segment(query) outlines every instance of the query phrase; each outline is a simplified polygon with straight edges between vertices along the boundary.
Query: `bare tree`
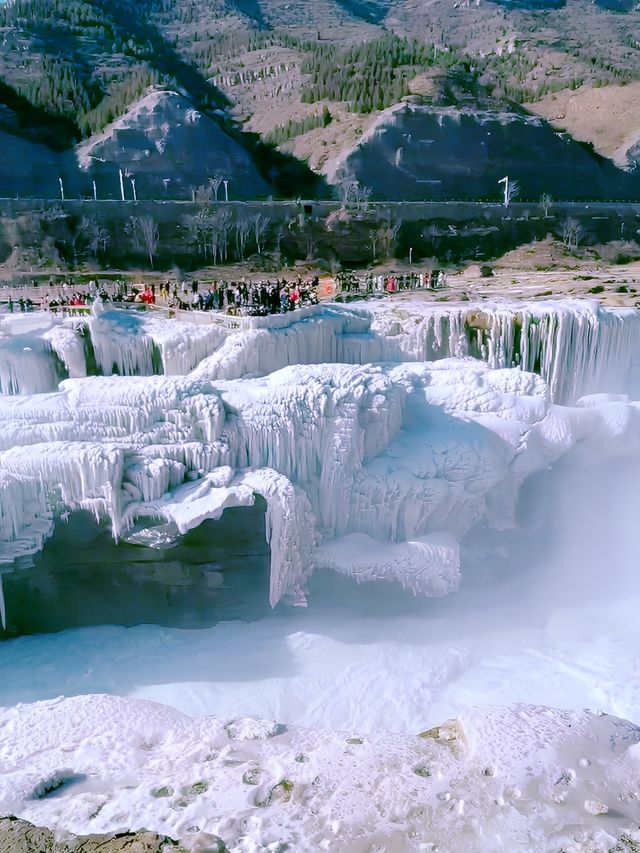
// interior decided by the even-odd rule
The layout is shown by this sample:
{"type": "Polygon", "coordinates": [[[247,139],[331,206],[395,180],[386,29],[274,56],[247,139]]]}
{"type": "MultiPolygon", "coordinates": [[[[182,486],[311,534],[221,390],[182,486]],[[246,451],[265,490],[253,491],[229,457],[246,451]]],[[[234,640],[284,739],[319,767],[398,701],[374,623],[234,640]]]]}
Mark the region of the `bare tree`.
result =
{"type": "Polygon", "coordinates": [[[100,226],[95,217],[89,217],[83,216],[79,226],[79,231],[83,234],[83,238],[95,262],[97,262],[98,251],[101,248],[104,254],[106,247],[110,240],[110,232],[105,228],[100,226]]]}
{"type": "Polygon", "coordinates": [[[548,193],[543,193],[540,198],[540,204],[542,208],[544,213],[544,217],[547,218],[548,214],[553,202],[552,196],[548,193]]]}
{"type": "Polygon", "coordinates": [[[280,224],[276,229],[275,234],[275,238],[274,243],[276,252],[279,253],[281,252],[281,246],[284,235],[284,227],[280,224]]]}
{"type": "Polygon", "coordinates": [[[210,218],[209,213],[204,209],[198,211],[189,222],[189,228],[192,240],[195,242],[198,251],[206,262],[208,251],[208,233],[210,218]]]}
{"type": "Polygon", "coordinates": [[[306,251],[306,261],[312,261],[316,257],[317,251],[317,243],[314,236],[311,232],[306,235],[305,241],[306,251]]]}
{"type": "Polygon", "coordinates": [[[374,259],[378,256],[386,258],[391,256],[394,249],[397,236],[401,226],[401,221],[396,219],[389,214],[385,222],[380,223],[376,229],[370,235],[368,244],[372,251],[374,259]]]}
{"type": "Polygon", "coordinates": [[[107,228],[101,227],[98,234],[98,248],[102,251],[103,257],[106,253],[107,246],[110,241],[111,237],[110,233],[107,228]]]}
{"type": "Polygon", "coordinates": [[[197,204],[206,205],[210,203],[213,197],[213,189],[210,183],[209,185],[201,185],[196,188],[194,196],[194,200],[197,204]]]}
{"type": "Polygon", "coordinates": [[[366,210],[372,191],[370,187],[363,186],[355,179],[351,177],[344,177],[338,184],[338,189],[339,195],[343,208],[347,208],[352,203],[357,210],[366,210]]]}
{"type": "Polygon", "coordinates": [[[223,181],[223,177],[221,175],[217,175],[213,178],[209,178],[210,185],[213,191],[214,197],[215,202],[218,202],[218,192],[221,185],[223,181]]]}
{"type": "Polygon", "coordinates": [[[424,240],[429,240],[434,248],[436,242],[439,238],[443,236],[442,232],[440,228],[436,223],[432,223],[428,228],[424,230],[421,236],[424,240]]]}
{"type": "Polygon", "coordinates": [[[98,224],[96,218],[83,215],[76,227],[71,229],[70,243],[72,251],[74,266],[77,266],[79,260],[85,253],[88,247],[93,253],[95,247],[97,250],[97,240],[98,224]]]}
{"type": "Polygon", "coordinates": [[[151,215],[132,217],[130,221],[130,231],[138,249],[147,251],[152,270],[154,266],[153,261],[156,253],[159,240],[159,232],[158,227],[151,215]]]}
{"type": "Polygon", "coordinates": [[[207,231],[208,244],[211,252],[212,262],[214,266],[216,266],[219,252],[220,250],[220,231],[216,226],[215,222],[210,222],[207,231]]]}
{"type": "Polygon", "coordinates": [[[344,177],[337,185],[339,197],[343,208],[346,208],[351,202],[357,183],[353,178],[348,177],[344,177]]]}
{"type": "Polygon", "coordinates": [[[251,228],[251,221],[242,213],[238,215],[235,224],[235,232],[236,252],[237,256],[240,260],[244,260],[247,242],[251,228]]]}
{"type": "Polygon", "coordinates": [[[562,224],[561,228],[562,242],[564,247],[570,252],[576,251],[580,243],[584,236],[584,230],[581,224],[576,220],[572,218],[567,218],[562,224]]]}
{"type": "Polygon", "coordinates": [[[375,261],[377,257],[377,250],[380,237],[379,232],[379,228],[373,228],[370,232],[368,240],[366,246],[370,249],[372,257],[372,261],[375,261]]]}
{"type": "Polygon", "coordinates": [[[217,230],[219,235],[219,249],[221,261],[226,262],[228,254],[228,250],[232,220],[232,213],[228,210],[219,210],[214,219],[214,226],[217,230]]]}
{"type": "Polygon", "coordinates": [[[356,183],[352,189],[352,195],[355,206],[357,210],[367,210],[369,201],[372,191],[371,187],[367,187],[356,183]]]}
{"type": "Polygon", "coordinates": [[[269,218],[261,213],[258,213],[253,217],[252,222],[254,237],[258,254],[262,254],[264,247],[264,239],[266,236],[269,226],[269,218]]]}

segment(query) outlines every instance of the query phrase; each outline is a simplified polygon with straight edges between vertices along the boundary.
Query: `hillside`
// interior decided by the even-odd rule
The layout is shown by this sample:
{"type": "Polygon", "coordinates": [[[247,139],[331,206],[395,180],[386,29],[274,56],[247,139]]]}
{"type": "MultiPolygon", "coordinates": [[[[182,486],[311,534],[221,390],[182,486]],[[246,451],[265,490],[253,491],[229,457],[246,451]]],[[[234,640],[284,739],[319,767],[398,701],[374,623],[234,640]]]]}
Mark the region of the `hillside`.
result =
{"type": "MultiPolygon", "coordinates": [[[[335,174],[334,164],[348,155],[385,110],[407,99],[417,106],[501,112],[523,110],[539,114],[622,165],[621,145],[636,143],[633,126],[617,144],[606,128],[622,114],[626,128],[631,102],[626,95],[640,85],[640,13],[628,0],[482,0],[476,4],[446,0],[319,0],[311,4],[294,4],[284,0],[54,0],[18,0],[0,8],[0,130],[4,105],[19,119],[19,136],[60,150],[87,139],[91,147],[122,116],[139,113],[150,90],[176,91],[254,159],[263,184],[282,196],[319,192],[302,161],[318,172],[335,174]],[[596,96],[600,130],[588,128],[581,105],[596,96]],[[565,120],[562,104],[570,108],[565,120]]],[[[200,159],[202,148],[186,147],[175,157],[169,152],[161,166],[181,192],[195,177],[183,168],[185,159],[200,159]]],[[[14,178],[0,165],[0,194],[13,193],[14,178]]],[[[225,171],[228,165],[215,157],[213,146],[204,171],[225,171]]]]}
{"type": "MultiPolygon", "coordinates": [[[[227,180],[231,198],[265,197],[273,191],[260,175],[250,154],[211,118],[194,108],[191,102],[175,92],[150,92],[138,101],[124,115],[113,122],[103,131],[77,147],[76,152],[79,165],[100,187],[101,197],[119,198],[119,168],[135,180],[138,198],[190,198],[193,189],[207,184],[209,176],[227,180]],[[167,173],[167,161],[172,164],[172,171],[167,173]]],[[[220,197],[224,199],[224,193],[220,187],[220,197]]],[[[127,187],[127,197],[132,191],[127,187]]]]}
{"type": "Polygon", "coordinates": [[[548,95],[537,103],[528,105],[529,109],[547,120],[556,127],[568,131],[575,139],[593,144],[594,148],[601,154],[610,159],[620,167],[627,168],[640,162],[640,80],[624,86],[614,85],[598,88],[584,86],[574,91],[568,90],[548,95]]]}
{"type": "Polygon", "coordinates": [[[471,110],[438,109],[405,105],[383,114],[347,155],[333,164],[336,179],[355,176],[361,184],[370,187],[374,198],[391,200],[396,197],[411,200],[497,199],[501,192],[499,182],[505,174],[519,185],[518,200],[537,202],[544,192],[559,201],[626,200],[630,197],[640,198],[640,174],[627,174],[585,146],[577,143],[567,134],[559,133],[540,119],[515,113],[471,110]]]}

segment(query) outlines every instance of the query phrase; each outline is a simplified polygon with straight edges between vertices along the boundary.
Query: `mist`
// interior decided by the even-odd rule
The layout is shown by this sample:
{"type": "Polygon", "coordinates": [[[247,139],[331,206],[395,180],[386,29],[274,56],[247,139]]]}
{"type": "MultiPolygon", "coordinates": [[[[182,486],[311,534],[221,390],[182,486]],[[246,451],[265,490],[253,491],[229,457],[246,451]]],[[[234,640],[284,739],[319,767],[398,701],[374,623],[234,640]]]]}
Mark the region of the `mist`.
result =
{"type": "MultiPolygon", "coordinates": [[[[418,598],[391,583],[359,584],[330,572],[316,572],[311,581],[308,607],[257,613],[250,593],[243,608],[236,575],[234,617],[198,630],[156,625],[84,627],[41,636],[25,636],[0,644],[0,705],[59,696],[104,692],[165,702],[189,714],[247,714],[275,718],[285,723],[341,729],[412,732],[450,717],[469,705],[523,702],[578,709],[589,708],[634,718],[640,706],[640,659],[639,592],[636,580],[639,530],[635,518],[640,501],[640,466],[635,458],[623,456],[611,463],[583,459],[575,452],[559,464],[527,481],[521,489],[515,530],[493,531],[479,525],[462,542],[462,586],[458,593],[442,599],[418,598]]],[[[256,583],[256,575],[248,572],[247,585],[256,583]]]]}

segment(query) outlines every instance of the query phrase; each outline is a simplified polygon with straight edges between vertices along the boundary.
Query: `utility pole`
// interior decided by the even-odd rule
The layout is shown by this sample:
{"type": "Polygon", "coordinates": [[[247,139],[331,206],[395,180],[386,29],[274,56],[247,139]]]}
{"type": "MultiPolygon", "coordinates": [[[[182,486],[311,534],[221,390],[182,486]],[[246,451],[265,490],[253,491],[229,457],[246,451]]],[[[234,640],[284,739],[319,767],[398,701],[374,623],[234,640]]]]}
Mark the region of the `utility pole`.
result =
{"type": "Polygon", "coordinates": [[[506,176],[498,181],[499,185],[504,183],[504,206],[507,207],[509,202],[509,178],[510,177],[506,176]]]}
{"type": "Polygon", "coordinates": [[[92,182],[93,192],[93,196],[94,200],[97,200],[97,192],[96,183],[94,179],[92,182]]]}
{"type": "Polygon", "coordinates": [[[125,195],[124,186],[123,173],[121,169],[119,169],[119,179],[120,183],[121,199],[123,201],[125,201],[125,195]]]}
{"type": "Polygon", "coordinates": [[[130,178],[131,182],[133,197],[134,202],[137,202],[137,195],[136,191],[135,178],[130,178]]]}
{"type": "Polygon", "coordinates": [[[223,182],[224,187],[225,191],[225,201],[227,202],[229,201],[228,190],[228,185],[229,181],[225,179],[223,182]]]}
{"type": "Polygon", "coordinates": [[[412,256],[413,250],[411,246],[409,249],[409,265],[413,264],[412,263],[412,256]]]}
{"type": "Polygon", "coordinates": [[[63,183],[62,177],[59,178],[59,183],[61,196],[61,200],[64,201],[65,197],[63,183]]]}

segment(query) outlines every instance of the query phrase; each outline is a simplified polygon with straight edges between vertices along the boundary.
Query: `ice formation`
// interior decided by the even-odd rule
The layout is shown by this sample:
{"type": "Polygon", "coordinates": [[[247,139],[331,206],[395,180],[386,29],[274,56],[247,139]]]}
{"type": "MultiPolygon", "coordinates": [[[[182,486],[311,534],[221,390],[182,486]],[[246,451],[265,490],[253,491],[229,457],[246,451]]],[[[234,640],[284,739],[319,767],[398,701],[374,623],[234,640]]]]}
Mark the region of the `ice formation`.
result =
{"type": "Polygon", "coordinates": [[[271,605],[283,598],[303,602],[306,581],[315,566],[328,566],[361,579],[396,579],[417,593],[439,596],[456,589],[459,577],[458,541],[481,519],[500,527],[511,523],[522,480],[568,453],[615,455],[640,451],[640,406],[620,396],[576,398],[585,392],[620,390],[629,380],[638,328],[637,312],[603,310],[590,303],[549,302],[530,305],[442,306],[424,303],[368,304],[358,309],[330,306],[263,320],[220,321],[199,325],[100,306],[87,325],[37,316],[4,325],[10,346],[26,336],[40,342],[36,362],[7,359],[0,362],[3,387],[14,394],[0,396],[0,562],[8,572],[17,556],[39,551],[59,514],[82,508],[110,521],[115,538],[146,532],[147,542],[160,544],[235,506],[247,506],[260,494],[267,502],[267,531],[271,545],[271,605]],[[73,376],[50,391],[61,365],[73,376]],[[85,376],[92,363],[106,376],[85,376]],[[573,406],[560,406],[557,400],[572,399],[573,406]]]}
{"type": "Polygon", "coordinates": [[[626,391],[640,328],[640,315],[633,309],[608,309],[582,299],[522,303],[509,302],[491,303],[368,302],[353,306],[330,304],[297,311],[294,315],[259,318],[232,318],[211,314],[194,315],[202,322],[177,322],[170,318],[96,304],[91,318],[59,320],[44,314],[11,315],[0,322],[0,394],[24,394],[55,390],[60,377],[76,378],[97,372],[103,375],[195,375],[211,379],[231,379],[268,374],[292,364],[432,361],[441,358],[470,356],[484,360],[493,368],[516,367],[542,375],[555,402],[571,403],[586,393],[626,391]]]}
{"type": "Polygon", "coordinates": [[[640,767],[640,731],[636,726],[615,717],[521,705],[510,708],[470,709],[458,717],[415,736],[304,729],[280,726],[275,721],[233,717],[190,718],[165,705],[96,695],[49,701],[0,710],[0,814],[15,814],[36,824],[77,833],[106,832],[122,827],[145,828],[169,835],[194,852],[218,849],[218,837],[230,852],[300,850],[479,851],[490,853],[520,849],[538,852],[634,850],[638,842],[638,771],[640,767]]]}
{"type": "MultiPolygon", "coordinates": [[[[531,304],[438,305],[414,302],[324,306],[264,320],[206,317],[190,323],[101,306],[88,321],[26,314],[0,323],[0,621],[7,619],[2,579],[43,547],[59,518],[82,508],[109,522],[115,538],[161,549],[203,522],[264,497],[271,554],[269,601],[303,603],[310,574],[321,567],[364,581],[394,581],[420,595],[443,596],[456,590],[460,580],[460,544],[477,523],[499,529],[514,524],[517,500],[524,480],[565,457],[579,464],[640,458],[640,404],[626,396],[637,363],[638,313],[563,301],[531,304]]],[[[95,695],[0,710],[0,813],[14,813],[39,824],[86,834],[138,823],[180,839],[187,849],[207,849],[218,835],[236,853],[292,847],[296,849],[501,850],[611,850],[638,844],[639,729],[615,717],[522,706],[469,711],[418,736],[378,734],[369,714],[369,733],[303,730],[237,716],[191,719],[161,705],[95,695]]],[[[465,648],[451,648],[444,659],[414,656],[390,705],[411,695],[421,717],[430,700],[427,682],[459,670],[465,648]]],[[[314,643],[307,630],[287,634],[286,652],[300,665],[299,648],[309,646],[309,667],[301,683],[322,711],[322,678],[331,680],[330,702],[336,703],[334,668],[317,673],[318,658],[345,646],[322,636],[314,643]]],[[[362,714],[381,670],[398,667],[398,648],[391,643],[373,677],[354,652],[342,676],[359,695],[353,713],[362,714]]],[[[251,691],[282,690],[283,675],[251,672],[251,691]]],[[[198,667],[183,673],[182,657],[179,682],[170,689],[194,695],[198,667]]],[[[32,682],[33,647],[16,656],[32,682]]],[[[203,655],[196,640],[184,637],[188,655],[203,655]]],[[[97,686],[82,665],[82,692],[97,686]]],[[[489,667],[491,683],[509,669],[489,667]]],[[[153,648],[168,678],[166,657],[153,648]]],[[[475,634],[468,655],[478,654],[475,634]]]]}

